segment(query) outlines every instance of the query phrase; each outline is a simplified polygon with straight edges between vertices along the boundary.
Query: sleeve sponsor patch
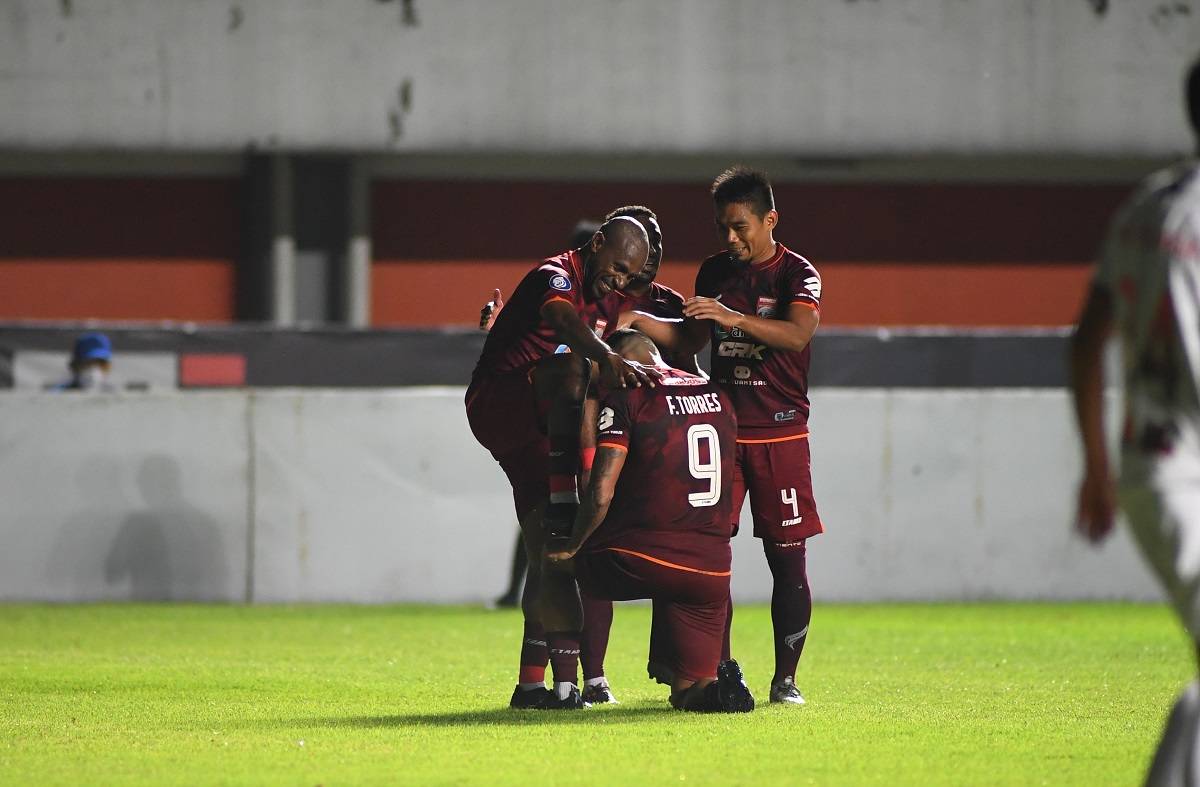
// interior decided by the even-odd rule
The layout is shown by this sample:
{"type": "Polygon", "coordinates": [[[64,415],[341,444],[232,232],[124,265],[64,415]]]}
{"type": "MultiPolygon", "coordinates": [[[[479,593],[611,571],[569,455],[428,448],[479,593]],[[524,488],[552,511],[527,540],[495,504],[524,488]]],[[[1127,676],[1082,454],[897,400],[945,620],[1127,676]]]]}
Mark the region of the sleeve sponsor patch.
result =
{"type": "Polygon", "coordinates": [[[553,289],[562,292],[567,292],[571,290],[571,282],[567,277],[561,274],[556,274],[550,278],[549,286],[553,289]]]}

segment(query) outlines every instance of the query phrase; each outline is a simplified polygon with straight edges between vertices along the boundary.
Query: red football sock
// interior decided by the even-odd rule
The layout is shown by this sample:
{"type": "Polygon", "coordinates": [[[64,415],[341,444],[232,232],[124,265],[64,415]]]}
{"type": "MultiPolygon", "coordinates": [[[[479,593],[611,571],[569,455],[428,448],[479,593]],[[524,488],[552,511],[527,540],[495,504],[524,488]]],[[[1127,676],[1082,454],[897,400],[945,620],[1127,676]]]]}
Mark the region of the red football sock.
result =
{"type": "Polygon", "coordinates": [[[550,433],[549,438],[549,457],[548,461],[550,498],[551,507],[555,508],[561,505],[576,506],[579,502],[577,480],[579,469],[579,436],[577,431],[564,434],[550,433]]]}
{"type": "Polygon", "coordinates": [[[731,628],[733,617],[733,607],[731,597],[727,602],[727,610],[721,654],[721,661],[726,661],[731,659],[731,628]]]}
{"type": "Polygon", "coordinates": [[[549,645],[549,656],[555,684],[566,683],[577,685],[580,648],[579,640],[580,636],[579,631],[564,632],[547,632],[547,638],[549,645]]]}
{"type": "Polygon", "coordinates": [[[540,623],[526,621],[524,625],[520,664],[519,678],[518,682],[523,684],[544,682],[546,667],[549,659],[546,635],[540,623]]]}
{"type": "Polygon", "coordinates": [[[806,548],[804,542],[785,545],[764,541],[763,546],[774,581],[771,609],[775,644],[775,672],[772,683],[794,675],[806,641],[812,612],[812,596],[806,573],[806,548]]]}
{"type": "Polygon", "coordinates": [[[584,612],[584,623],[580,638],[581,662],[584,680],[588,680],[604,676],[604,661],[607,649],[613,616],[613,603],[605,599],[598,599],[581,592],[581,599],[584,612]]]}

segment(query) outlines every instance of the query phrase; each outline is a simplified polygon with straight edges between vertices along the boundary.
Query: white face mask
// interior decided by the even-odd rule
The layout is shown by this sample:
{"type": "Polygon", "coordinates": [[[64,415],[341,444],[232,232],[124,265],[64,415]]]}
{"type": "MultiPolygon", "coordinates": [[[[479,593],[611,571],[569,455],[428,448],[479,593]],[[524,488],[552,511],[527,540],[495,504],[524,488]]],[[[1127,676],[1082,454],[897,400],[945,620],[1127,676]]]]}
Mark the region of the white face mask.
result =
{"type": "Polygon", "coordinates": [[[78,382],[80,390],[89,391],[96,391],[101,389],[107,381],[107,374],[105,370],[99,366],[92,365],[86,367],[79,372],[78,377],[78,382]]]}

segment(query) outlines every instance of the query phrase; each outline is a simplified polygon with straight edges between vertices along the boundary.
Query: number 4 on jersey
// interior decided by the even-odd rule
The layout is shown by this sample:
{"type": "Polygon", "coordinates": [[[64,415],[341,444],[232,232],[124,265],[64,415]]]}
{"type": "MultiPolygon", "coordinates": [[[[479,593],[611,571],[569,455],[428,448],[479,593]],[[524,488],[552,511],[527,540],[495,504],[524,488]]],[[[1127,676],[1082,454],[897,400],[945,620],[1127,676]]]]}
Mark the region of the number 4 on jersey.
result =
{"type": "Polygon", "coordinates": [[[790,504],[792,511],[792,518],[799,518],[797,491],[794,487],[788,489],[781,489],[781,499],[784,504],[790,504]]]}

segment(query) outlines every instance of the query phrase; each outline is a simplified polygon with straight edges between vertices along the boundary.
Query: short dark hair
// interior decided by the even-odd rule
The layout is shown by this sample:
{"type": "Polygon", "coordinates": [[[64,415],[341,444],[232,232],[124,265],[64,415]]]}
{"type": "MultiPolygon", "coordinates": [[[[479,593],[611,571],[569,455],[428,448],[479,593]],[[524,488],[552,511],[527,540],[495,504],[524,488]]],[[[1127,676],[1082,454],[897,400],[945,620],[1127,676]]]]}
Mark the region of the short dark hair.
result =
{"type": "Polygon", "coordinates": [[[1200,58],[1197,59],[1190,68],[1186,81],[1186,96],[1188,116],[1194,133],[1200,138],[1200,58]]]}
{"type": "Polygon", "coordinates": [[[653,353],[658,353],[658,349],[652,339],[640,331],[630,328],[623,328],[615,331],[605,340],[613,351],[619,353],[628,345],[636,342],[641,344],[653,353]]]}
{"type": "Polygon", "coordinates": [[[657,222],[657,217],[653,210],[643,205],[626,205],[611,211],[603,218],[605,222],[617,217],[623,216],[632,218],[647,217],[655,219],[657,222]]]}
{"type": "Polygon", "coordinates": [[[729,204],[739,203],[749,205],[752,211],[760,218],[775,207],[772,188],[767,175],[763,172],[739,165],[728,168],[714,179],[711,189],[714,204],[719,208],[729,204]]]}

